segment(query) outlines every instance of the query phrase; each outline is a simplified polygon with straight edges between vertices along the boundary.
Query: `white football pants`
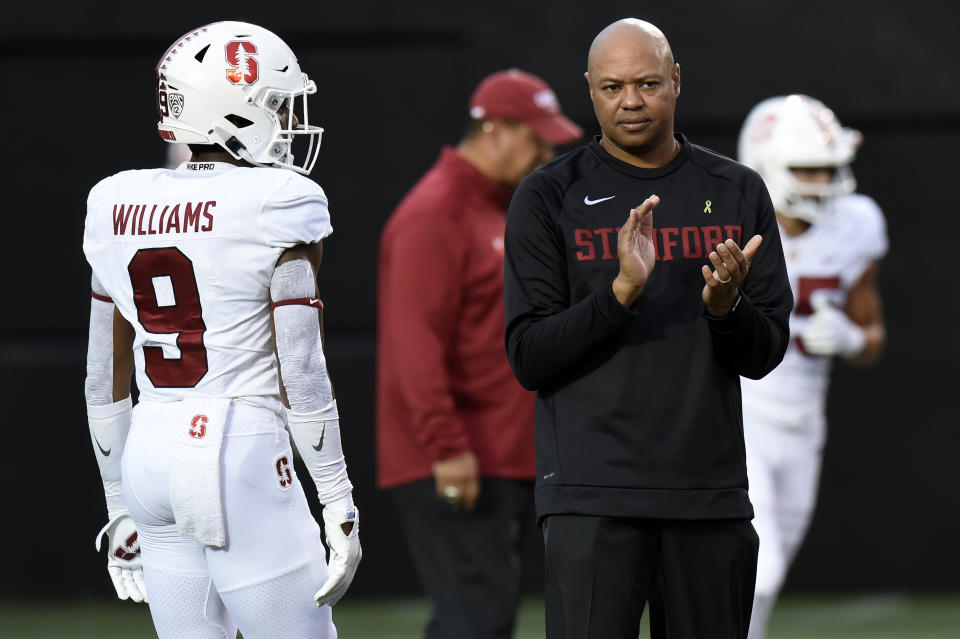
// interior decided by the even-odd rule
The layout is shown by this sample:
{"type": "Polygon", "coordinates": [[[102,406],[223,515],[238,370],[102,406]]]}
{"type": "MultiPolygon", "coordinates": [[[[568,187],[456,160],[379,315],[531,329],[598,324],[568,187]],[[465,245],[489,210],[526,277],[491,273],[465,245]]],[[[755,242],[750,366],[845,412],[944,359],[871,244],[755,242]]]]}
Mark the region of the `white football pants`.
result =
{"type": "Polygon", "coordinates": [[[303,489],[292,468],[293,454],[280,414],[233,401],[228,412],[221,451],[221,487],[227,543],[223,548],[214,548],[179,535],[170,500],[170,474],[175,437],[185,426],[177,403],[140,402],[135,408],[123,458],[123,483],[126,502],[139,533],[145,582],[152,617],[160,639],[235,639],[238,626],[245,639],[276,638],[336,638],[330,606],[316,607],[313,597],[328,575],[319,526],[310,513],[303,489]],[[277,462],[285,454],[290,467],[277,462]]]}
{"type": "Polygon", "coordinates": [[[752,410],[746,400],[743,406],[744,431],[750,499],[756,512],[753,523],[760,540],[754,604],[748,639],[764,639],[768,620],[789,568],[810,523],[816,500],[825,434],[825,418],[822,410],[812,411],[803,425],[779,423],[768,414],[752,410]]]}

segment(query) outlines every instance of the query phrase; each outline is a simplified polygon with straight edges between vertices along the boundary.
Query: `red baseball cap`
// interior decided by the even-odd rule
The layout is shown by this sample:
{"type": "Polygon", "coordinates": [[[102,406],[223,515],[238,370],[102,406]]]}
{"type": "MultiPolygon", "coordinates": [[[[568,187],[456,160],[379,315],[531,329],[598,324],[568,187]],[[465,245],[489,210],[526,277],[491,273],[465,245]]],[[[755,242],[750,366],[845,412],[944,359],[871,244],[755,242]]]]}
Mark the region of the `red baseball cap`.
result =
{"type": "Polygon", "coordinates": [[[474,119],[497,119],[525,122],[548,144],[561,144],[570,142],[582,136],[582,129],[562,114],[555,94],[546,82],[536,76],[518,69],[511,69],[494,73],[483,80],[475,90],[470,101],[470,116],[474,119]]]}

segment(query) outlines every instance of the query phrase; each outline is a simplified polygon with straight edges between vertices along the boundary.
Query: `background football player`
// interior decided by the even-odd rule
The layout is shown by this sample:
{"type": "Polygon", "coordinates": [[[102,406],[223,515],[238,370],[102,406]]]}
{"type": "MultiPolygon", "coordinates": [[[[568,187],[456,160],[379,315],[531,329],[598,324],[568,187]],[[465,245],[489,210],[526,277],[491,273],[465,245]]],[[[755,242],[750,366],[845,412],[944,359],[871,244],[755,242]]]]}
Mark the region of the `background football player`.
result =
{"type": "Polygon", "coordinates": [[[788,568],[807,529],[814,507],[826,431],[825,406],[832,356],[837,355],[863,365],[877,360],[886,339],[878,287],[878,262],[888,250],[885,217],[872,198],[854,193],[856,184],[850,166],[861,140],[859,132],[841,126],[832,111],[819,101],[804,95],[768,98],[753,108],[739,133],[739,160],[758,171],[765,181],[775,207],[795,303],[790,319],[791,343],[781,365],[762,380],[742,379],[743,413],[750,497],[755,509],[754,525],[761,539],[750,639],[761,639],[788,568]]]}
{"type": "Polygon", "coordinates": [[[322,256],[322,239],[332,232],[325,193],[306,176],[315,160],[322,129],[307,122],[306,99],[317,91],[286,44],[271,32],[251,24],[221,21],[183,34],[160,59],[156,69],[159,132],[164,141],[190,144],[192,160],[173,169],[126,171],[100,181],[89,193],[83,248],[94,274],[85,392],[91,434],[104,485],[108,511],[108,570],[120,599],[148,600],[158,635],[164,638],[234,638],[239,627],[245,637],[335,637],[330,608],[347,590],[361,557],[357,514],[341,447],[338,410],[325,365],[315,275],[322,256]],[[318,527],[293,469],[293,457],[286,422],[320,495],[330,556],[328,567],[318,527]],[[295,139],[303,140],[306,152],[298,163],[292,150],[295,139]],[[141,395],[133,407],[130,392],[133,371],[141,395]]]}

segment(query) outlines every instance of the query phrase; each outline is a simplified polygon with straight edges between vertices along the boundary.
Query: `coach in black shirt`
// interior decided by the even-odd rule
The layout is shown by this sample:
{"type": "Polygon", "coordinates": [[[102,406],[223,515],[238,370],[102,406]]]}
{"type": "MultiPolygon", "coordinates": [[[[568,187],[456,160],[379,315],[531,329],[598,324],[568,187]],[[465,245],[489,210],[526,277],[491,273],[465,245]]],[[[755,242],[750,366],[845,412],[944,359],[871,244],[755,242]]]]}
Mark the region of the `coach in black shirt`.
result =
{"type": "Polygon", "coordinates": [[[690,142],[674,130],[674,108],[680,92],[680,72],[664,34],[649,23],[627,18],[604,28],[591,45],[586,76],[602,136],[544,166],[520,184],[507,217],[505,283],[508,358],[520,383],[538,391],[536,411],[537,484],[536,506],[546,546],[546,610],[548,639],[636,638],[644,605],[650,603],[652,636],[675,639],[746,637],[752,603],[758,543],[747,493],[739,376],[761,378],[779,363],[786,348],[792,300],[772,204],[762,182],[752,170],[690,142]]]}

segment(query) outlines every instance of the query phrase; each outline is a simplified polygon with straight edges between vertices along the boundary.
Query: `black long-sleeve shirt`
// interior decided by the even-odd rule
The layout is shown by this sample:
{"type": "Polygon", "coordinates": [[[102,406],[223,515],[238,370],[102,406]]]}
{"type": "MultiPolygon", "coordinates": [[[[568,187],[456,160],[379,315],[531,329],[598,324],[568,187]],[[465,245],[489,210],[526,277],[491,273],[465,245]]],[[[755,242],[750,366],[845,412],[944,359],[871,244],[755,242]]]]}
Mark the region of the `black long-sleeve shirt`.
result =
{"type": "Polygon", "coordinates": [[[760,378],[780,363],[788,342],[788,319],[792,302],[774,210],[759,175],[723,156],[694,145],[678,134],[682,151],[666,166],[646,170],[624,163],[605,152],[596,140],[551,162],[529,176],[517,189],[508,211],[505,245],[506,344],[510,363],[521,385],[537,391],[536,418],[537,479],[536,502],[538,517],[562,513],[677,519],[748,518],[753,514],[747,495],[739,375],[760,378]],[[616,300],[610,287],[619,270],[616,235],[631,209],[653,193],[662,200],[653,213],[657,263],[639,298],[627,309],[616,300]],[[741,297],[733,312],[722,318],[709,315],[702,302],[702,266],[715,245],[732,237],[741,247],[756,233],[764,240],[740,289],[741,297]]]}

